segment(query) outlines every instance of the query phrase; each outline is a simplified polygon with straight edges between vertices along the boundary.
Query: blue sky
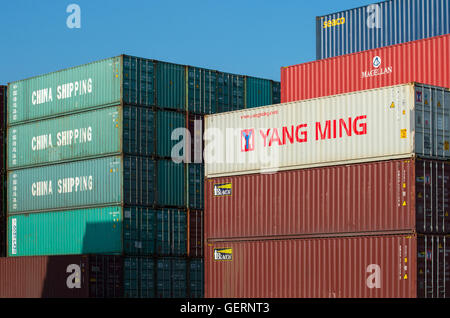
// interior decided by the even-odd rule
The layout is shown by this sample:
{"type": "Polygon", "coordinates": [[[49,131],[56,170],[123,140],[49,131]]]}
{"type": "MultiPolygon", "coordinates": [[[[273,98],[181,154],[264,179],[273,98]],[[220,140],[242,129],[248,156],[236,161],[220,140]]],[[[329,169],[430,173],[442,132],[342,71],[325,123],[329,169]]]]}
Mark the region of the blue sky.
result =
{"type": "Polygon", "coordinates": [[[2,84],[122,54],[126,54],[177,63],[209,68],[227,72],[279,80],[281,67],[315,60],[315,17],[321,15],[378,2],[373,0],[324,0],[316,1],[294,0],[190,0],[125,0],[70,0],[15,0],[2,2],[0,13],[0,84],[2,84]],[[67,5],[77,3],[81,9],[81,29],[67,28],[66,21],[70,14],[66,12],[67,5]]]}

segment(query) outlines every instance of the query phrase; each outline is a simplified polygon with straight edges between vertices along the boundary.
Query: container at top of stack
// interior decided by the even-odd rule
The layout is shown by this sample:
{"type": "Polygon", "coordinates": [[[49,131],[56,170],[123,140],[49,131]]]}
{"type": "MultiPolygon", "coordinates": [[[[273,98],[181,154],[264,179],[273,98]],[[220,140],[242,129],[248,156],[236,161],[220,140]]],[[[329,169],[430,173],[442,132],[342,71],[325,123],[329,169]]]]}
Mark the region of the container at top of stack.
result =
{"type": "Polygon", "coordinates": [[[323,59],[366,50],[418,40],[450,33],[450,3],[445,0],[389,0],[343,11],[324,15],[316,18],[316,59],[323,59]]]}

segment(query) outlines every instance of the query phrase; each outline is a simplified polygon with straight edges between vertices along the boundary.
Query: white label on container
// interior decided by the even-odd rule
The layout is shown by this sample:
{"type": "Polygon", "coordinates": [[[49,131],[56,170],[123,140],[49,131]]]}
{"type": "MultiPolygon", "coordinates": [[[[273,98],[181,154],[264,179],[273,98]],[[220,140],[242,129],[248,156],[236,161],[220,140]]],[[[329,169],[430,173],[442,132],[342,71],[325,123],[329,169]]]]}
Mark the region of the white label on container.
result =
{"type": "Polygon", "coordinates": [[[12,229],[12,237],[11,242],[12,252],[11,250],[12,255],[16,255],[17,253],[17,220],[18,219],[14,218],[12,220],[11,231],[12,229]]]}

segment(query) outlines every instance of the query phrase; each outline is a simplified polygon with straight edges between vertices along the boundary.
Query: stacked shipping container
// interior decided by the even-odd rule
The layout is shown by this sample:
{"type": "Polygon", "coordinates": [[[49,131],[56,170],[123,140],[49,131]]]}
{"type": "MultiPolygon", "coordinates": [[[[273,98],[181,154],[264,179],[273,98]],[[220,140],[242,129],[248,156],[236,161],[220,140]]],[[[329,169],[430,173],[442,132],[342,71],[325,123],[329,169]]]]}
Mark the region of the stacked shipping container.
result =
{"type": "MultiPolygon", "coordinates": [[[[201,127],[204,114],[232,109],[240,109],[279,99],[279,86],[267,80],[248,81],[258,99],[245,101],[247,77],[128,56],[120,56],[10,84],[10,95],[14,97],[8,108],[8,231],[8,255],[27,261],[23,256],[52,255],[119,255],[123,257],[123,271],[135,268],[137,275],[124,275],[125,297],[170,297],[203,296],[203,256],[203,165],[186,163],[186,147],[190,144],[184,130],[194,118],[201,127]],[[270,90],[266,91],[257,88],[269,85],[270,90]],[[142,272],[141,268],[155,273],[142,272]]],[[[202,152],[202,143],[192,151],[202,152]]]]}
{"type": "Polygon", "coordinates": [[[206,145],[205,223],[206,251],[206,297],[448,297],[443,287],[450,282],[450,276],[445,266],[448,261],[448,249],[445,244],[450,225],[448,197],[450,193],[449,145],[450,137],[450,90],[422,84],[405,84],[229,113],[207,116],[205,129],[217,129],[206,145]],[[434,267],[445,270],[442,276],[421,280],[434,267]],[[338,266],[347,258],[350,266],[338,266]],[[364,249],[365,259],[357,256],[364,249]],[[337,278],[328,280],[328,274],[337,278]]]}
{"type": "Polygon", "coordinates": [[[324,60],[282,68],[281,75],[282,106],[208,117],[205,128],[217,128],[221,132],[209,135],[205,173],[208,179],[205,185],[206,297],[354,297],[448,297],[450,282],[448,238],[449,230],[449,123],[450,91],[442,87],[450,87],[449,65],[450,41],[449,7],[447,1],[435,0],[402,1],[392,0],[317,18],[317,57],[324,60]],[[404,85],[409,82],[419,82],[429,84],[404,85]],[[328,58],[349,53],[341,57],[328,58]]]}
{"type": "Polygon", "coordinates": [[[4,257],[6,254],[6,178],[6,155],[5,151],[6,125],[6,106],[7,86],[0,86],[0,152],[0,257],[4,257]]]}

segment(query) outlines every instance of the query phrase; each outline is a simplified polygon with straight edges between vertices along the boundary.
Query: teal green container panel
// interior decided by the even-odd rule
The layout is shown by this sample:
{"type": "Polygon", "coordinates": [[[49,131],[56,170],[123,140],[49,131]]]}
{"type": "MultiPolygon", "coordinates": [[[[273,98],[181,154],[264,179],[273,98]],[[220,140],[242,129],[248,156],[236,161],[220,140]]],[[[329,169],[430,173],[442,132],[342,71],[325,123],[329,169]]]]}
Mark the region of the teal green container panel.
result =
{"type": "Polygon", "coordinates": [[[244,85],[244,76],[231,74],[227,73],[217,72],[217,99],[218,101],[217,112],[225,112],[243,109],[245,108],[244,93],[245,90],[244,85]]]}
{"type": "Polygon", "coordinates": [[[187,289],[187,259],[179,258],[162,258],[156,260],[156,298],[186,298],[188,294],[187,289]]]}
{"type": "Polygon", "coordinates": [[[270,80],[263,79],[247,76],[246,77],[246,108],[251,108],[268,105],[271,105],[273,100],[272,95],[272,81],[270,80]]]}
{"type": "Polygon", "coordinates": [[[156,229],[157,233],[156,246],[156,254],[163,256],[182,256],[187,255],[187,215],[186,211],[177,209],[164,209],[162,210],[155,211],[156,215],[156,222],[157,224],[156,229]]]}
{"type": "Polygon", "coordinates": [[[171,160],[157,160],[157,206],[185,207],[186,195],[185,182],[186,178],[185,173],[185,163],[176,163],[171,160]]]}
{"type": "Polygon", "coordinates": [[[185,66],[158,61],[156,64],[156,85],[157,89],[156,104],[158,107],[175,109],[181,110],[185,110],[186,100],[186,89],[185,66]]]}
{"type": "Polygon", "coordinates": [[[120,56],[91,63],[11,83],[8,87],[8,126],[28,121],[86,110],[90,108],[111,105],[121,104],[121,95],[122,65],[120,56]]]}
{"type": "Polygon", "coordinates": [[[150,156],[155,154],[155,113],[152,109],[133,106],[123,106],[123,152],[127,154],[135,155],[150,156]]]}
{"type": "Polygon", "coordinates": [[[189,192],[189,208],[194,209],[204,209],[204,164],[190,163],[187,164],[188,174],[188,185],[187,185],[189,192]]]}
{"type": "Polygon", "coordinates": [[[155,106],[155,79],[154,81],[155,74],[154,70],[155,68],[154,61],[152,60],[123,55],[123,102],[126,104],[131,104],[143,106],[155,106]]]}
{"type": "Polygon", "coordinates": [[[216,71],[193,67],[188,67],[188,111],[199,114],[213,114],[217,112],[217,73],[216,71]]]}
{"type": "Polygon", "coordinates": [[[127,205],[139,205],[152,206],[155,204],[156,196],[155,190],[156,182],[155,178],[156,172],[156,161],[148,157],[132,156],[124,156],[123,177],[123,202],[127,205]]]}
{"type": "Polygon", "coordinates": [[[74,210],[36,213],[8,216],[8,256],[66,255],[75,254],[120,254],[122,250],[122,211],[120,207],[105,207],[74,210]]]}
{"type": "Polygon", "coordinates": [[[153,258],[135,257],[124,257],[124,298],[155,298],[155,261],[153,258]]]}
{"type": "Polygon", "coordinates": [[[51,163],[59,163],[76,159],[84,159],[120,153],[122,146],[122,109],[116,106],[50,119],[18,125],[8,128],[8,170],[51,163]]]}
{"type": "Polygon", "coordinates": [[[17,170],[8,172],[8,214],[12,214],[65,209],[98,205],[118,204],[122,203],[122,174],[123,161],[121,156],[103,158],[73,162],[41,167],[17,170]]]}
{"type": "Polygon", "coordinates": [[[189,298],[204,298],[204,264],[203,259],[199,258],[192,258],[189,262],[189,298]]]}
{"type": "MultiPolygon", "coordinates": [[[[157,155],[161,157],[172,158],[172,151],[175,146],[184,146],[180,149],[185,149],[185,140],[180,134],[185,133],[186,122],[186,118],[185,114],[177,112],[171,111],[157,111],[157,155]],[[174,133],[174,137],[180,138],[172,141],[172,134],[174,133]],[[179,128],[183,129],[178,132],[173,131],[179,128]]],[[[184,158],[184,151],[174,151],[174,158],[184,158]]]]}

